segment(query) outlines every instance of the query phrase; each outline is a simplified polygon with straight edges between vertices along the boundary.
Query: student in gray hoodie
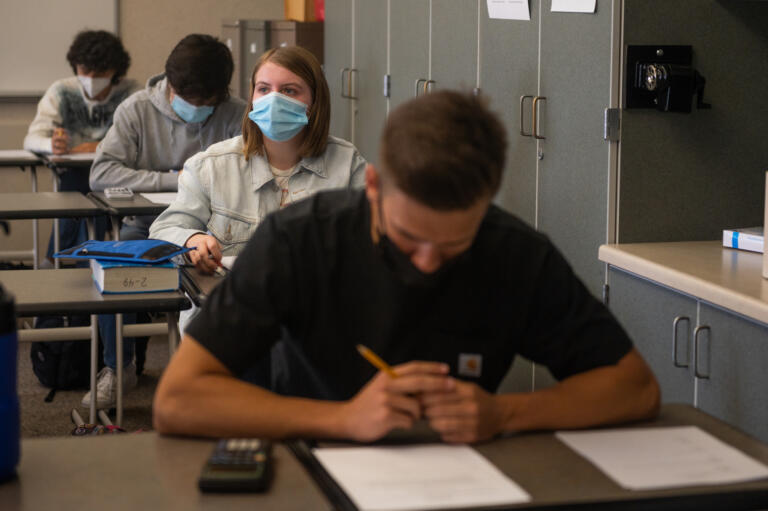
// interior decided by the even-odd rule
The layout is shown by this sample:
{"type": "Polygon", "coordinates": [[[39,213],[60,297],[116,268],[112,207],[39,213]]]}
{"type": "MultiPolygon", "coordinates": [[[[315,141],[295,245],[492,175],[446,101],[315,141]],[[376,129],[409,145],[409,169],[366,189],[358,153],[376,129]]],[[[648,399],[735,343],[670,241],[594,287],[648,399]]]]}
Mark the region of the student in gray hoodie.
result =
{"type": "MultiPolygon", "coordinates": [[[[95,192],[111,187],[127,187],[136,192],[177,191],[179,175],[185,160],[215,143],[239,135],[246,102],[229,96],[229,85],[233,71],[233,61],[229,49],[214,37],[207,35],[191,34],[182,39],[173,50],[166,61],[165,73],[150,78],[145,89],[132,95],[116,109],[112,126],[99,146],[90,174],[90,186],[95,192]]],[[[113,405],[116,399],[116,358],[114,316],[101,316],[99,322],[104,345],[104,366],[97,384],[97,407],[105,408],[113,405]]],[[[147,238],[153,215],[124,218],[120,236],[122,240],[147,238]]],[[[124,391],[136,386],[136,369],[133,362],[135,347],[134,339],[124,339],[124,391]]],[[[90,406],[90,391],[83,399],[82,405],[90,406]]],[[[125,323],[135,322],[135,318],[126,314],[125,323]]]]}

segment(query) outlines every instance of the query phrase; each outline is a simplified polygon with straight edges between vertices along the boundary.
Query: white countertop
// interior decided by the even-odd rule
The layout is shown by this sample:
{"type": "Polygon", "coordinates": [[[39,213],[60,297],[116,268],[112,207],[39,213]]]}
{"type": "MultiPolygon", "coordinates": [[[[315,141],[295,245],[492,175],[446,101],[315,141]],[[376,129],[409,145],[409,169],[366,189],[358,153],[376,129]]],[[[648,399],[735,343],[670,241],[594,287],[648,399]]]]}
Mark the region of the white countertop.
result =
{"type": "Polygon", "coordinates": [[[599,259],[615,267],[629,272],[753,319],[768,324],[768,281],[762,277],[762,254],[722,247],[722,241],[619,244],[602,245],[599,250],[599,259]]]}

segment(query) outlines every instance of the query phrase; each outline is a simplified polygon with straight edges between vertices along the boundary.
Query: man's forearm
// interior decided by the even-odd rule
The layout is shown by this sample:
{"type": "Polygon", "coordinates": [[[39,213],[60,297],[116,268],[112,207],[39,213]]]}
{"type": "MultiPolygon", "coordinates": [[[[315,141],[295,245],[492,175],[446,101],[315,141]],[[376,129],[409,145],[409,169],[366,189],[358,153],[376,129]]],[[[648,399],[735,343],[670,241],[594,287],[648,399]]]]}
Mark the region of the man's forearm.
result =
{"type": "Polygon", "coordinates": [[[221,437],[242,436],[259,436],[273,438],[307,437],[322,438],[341,438],[342,425],[337,418],[344,404],[279,396],[261,388],[222,374],[208,374],[196,378],[183,387],[176,387],[156,395],[154,410],[154,426],[160,433],[169,434],[221,437]]]}
{"type": "Polygon", "coordinates": [[[658,384],[640,356],[633,350],[613,366],[602,367],[567,378],[553,387],[526,394],[510,394],[497,396],[497,404],[504,410],[504,431],[543,430],[579,428],[637,420],[654,416],[658,410],[660,399],[658,384]]]}

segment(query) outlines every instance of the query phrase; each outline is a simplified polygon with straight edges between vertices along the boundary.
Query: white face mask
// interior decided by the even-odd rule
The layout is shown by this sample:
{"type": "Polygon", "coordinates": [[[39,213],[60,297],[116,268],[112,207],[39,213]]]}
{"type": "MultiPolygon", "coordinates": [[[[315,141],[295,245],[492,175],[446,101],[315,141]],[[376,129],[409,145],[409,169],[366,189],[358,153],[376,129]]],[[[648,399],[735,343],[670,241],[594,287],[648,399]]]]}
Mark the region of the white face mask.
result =
{"type": "Polygon", "coordinates": [[[83,87],[87,95],[91,99],[99,94],[111,84],[111,77],[92,77],[77,75],[77,77],[83,87]]]}

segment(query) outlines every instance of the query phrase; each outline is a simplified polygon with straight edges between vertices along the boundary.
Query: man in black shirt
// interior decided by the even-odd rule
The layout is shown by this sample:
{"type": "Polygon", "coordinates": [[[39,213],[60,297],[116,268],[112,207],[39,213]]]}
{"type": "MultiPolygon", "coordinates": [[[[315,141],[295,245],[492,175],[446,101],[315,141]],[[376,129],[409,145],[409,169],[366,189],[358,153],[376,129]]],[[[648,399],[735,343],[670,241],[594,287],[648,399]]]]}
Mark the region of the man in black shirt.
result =
{"type": "Polygon", "coordinates": [[[653,416],[659,405],[659,389],[654,377],[610,312],[589,293],[548,239],[490,203],[500,184],[506,146],[505,133],[498,119],[476,97],[446,91],[418,97],[391,113],[382,136],[381,166],[367,168],[365,192],[328,191],[270,216],[263,222],[223,283],[212,293],[198,317],[188,326],[185,338],[160,382],[155,401],[155,425],[160,432],[192,435],[343,438],[372,441],[397,428],[410,428],[417,419],[426,419],[446,442],[480,442],[504,431],[584,427],[653,416]],[[518,353],[547,367],[560,382],[552,388],[529,393],[493,394],[518,353]],[[280,340],[273,355],[274,374],[270,391],[234,378],[270,350],[280,340]],[[356,352],[356,344],[363,343],[395,367],[396,377],[377,371],[356,352]]]}

